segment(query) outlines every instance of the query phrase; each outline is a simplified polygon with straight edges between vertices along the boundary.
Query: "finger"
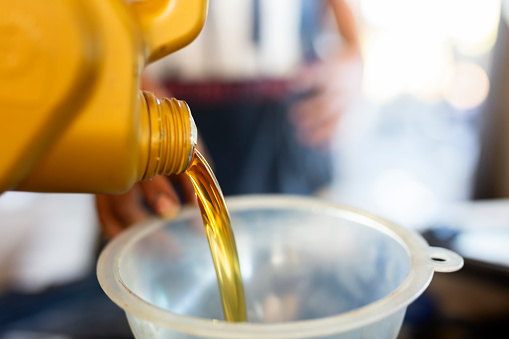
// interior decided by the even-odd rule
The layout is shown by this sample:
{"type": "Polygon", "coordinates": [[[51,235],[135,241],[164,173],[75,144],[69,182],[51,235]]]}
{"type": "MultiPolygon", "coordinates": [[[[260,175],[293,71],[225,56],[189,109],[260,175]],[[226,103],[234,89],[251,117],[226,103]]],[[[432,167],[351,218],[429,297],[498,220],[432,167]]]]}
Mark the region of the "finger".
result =
{"type": "Polygon", "coordinates": [[[103,232],[107,238],[112,238],[119,234],[124,228],[124,226],[116,216],[113,212],[110,203],[109,199],[110,197],[106,195],[96,195],[95,200],[97,213],[103,232]]]}
{"type": "Polygon", "coordinates": [[[300,120],[296,121],[296,130],[299,141],[305,145],[314,147],[327,145],[331,140],[336,128],[342,113],[342,107],[339,102],[334,104],[324,100],[313,100],[312,102],[304,103],[301,109],[307,114],[302,114],[300,120]]]}
{"type": "Polygon", "coordinates": [[[152,180],[140,182],[140,187],[144,197],[156,214],[166,218],[172,218],[178,213],[180,204],[178,197],[167,176],[157,175],[152,180]]]}
{"type": "Polygon", "coordinates": [[[96,198],[96,204],[98,211],[98,215],[106,235],[110,237],[116,236],[119,233],[124,229],[136,223],[143,221],[148,217],[148,213],[143,207],[140,200],[140,195],[138,186],[136,184],[131,190],[123,194],[115,195],[98,195],[96,198]]]}
{"type": "MultiPolygon", "coordinates": [[[[306,145],[314,147],[319,146],[323,146],[331,142],[335,133],[341,114],[339,110],[334,112],[329,112],[329,114],[324,114],[317,118],[316,123],[310,124],[301,130],[299,135],[302,139],[302,140],[306,145]]],[[[335,110],[332,107],[331,110],[335,110]]]]}
{"type": "Polygon", "coordinates": [[[324,124],[315,128],[307,134],[303,136],[303,142],[307,145],[315,148],[319,148],[325,150],[329,149],[335,133],[337,127],[336,123],[332,123],[328,124],[324,124]]]}
{"type": "Polygon", "coordinates": [[[109,196],[109,201],[112,212],[124,227],[127,227],[144,220],[149,216],[148,211],[143,207],[141,199],[140,185],[136,183],[128,192],[121,194],[109,196]]]}
{"type": "Polygon", "coordinates": [[[292,83],[293,85],[292,89],[299,92],[307,90],[311,88],[315,88],[320,82],[322,66],[320,63],[314,63],[304,67],[301,69],[292,83]]]}
{"type": "Polygon", "coordinates": [[[289,118],[291,122],[298,126],[305,124],[304,121],[311,118],[318,110],[320,108],[316,105],[321,105],[321,98],[322,94],[317,94],[310,97],[299,101],[292,106],[289,111],[289,118]]]}
{"type": "Polygon", "coordinates": [[[308,131],[330,119],[329,115],[331,115],[330,104],[326,97],[323,93],[321,93],[309,98],[301,101],[293,107],[290,113],[291,114],[290,118],[292,122],[296,127],[299,133],[304,133],[308,131]]]}

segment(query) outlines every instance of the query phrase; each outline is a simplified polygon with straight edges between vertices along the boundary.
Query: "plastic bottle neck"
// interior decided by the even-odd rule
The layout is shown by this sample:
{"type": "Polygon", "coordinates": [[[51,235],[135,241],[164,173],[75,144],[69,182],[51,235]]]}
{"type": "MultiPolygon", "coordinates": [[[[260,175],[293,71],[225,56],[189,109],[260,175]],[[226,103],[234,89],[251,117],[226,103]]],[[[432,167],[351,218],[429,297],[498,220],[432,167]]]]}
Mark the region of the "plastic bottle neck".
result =
{"type": "Polygon", "coordinates": [[[140,172],[143,173],[142,180],[150,179],[158,174],[179,174],[185,172],[189,165],[197,139],[197,130],[189,108],[186,102],[171,98],[157,99],[153,93],[144,91],[140,91],[139,98],[141,105],[141,111],[142,125],[141,134],[142,141],[146,144],[142,148],[142,156],[141,166],[146,165],[146,168],[140,168],[140,172]]]}

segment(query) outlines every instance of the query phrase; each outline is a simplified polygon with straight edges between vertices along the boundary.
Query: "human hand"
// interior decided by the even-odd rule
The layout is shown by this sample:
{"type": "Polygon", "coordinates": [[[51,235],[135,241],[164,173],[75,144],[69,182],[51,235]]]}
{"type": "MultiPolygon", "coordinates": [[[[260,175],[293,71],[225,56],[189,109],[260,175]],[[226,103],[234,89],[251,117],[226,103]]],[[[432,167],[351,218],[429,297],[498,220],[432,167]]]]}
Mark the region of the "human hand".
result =
{"type": "Polygon", "coordinates": [[[108,238],[112,238],[131,225],[142,221],[148,218],[152,213],[165,218],[172,218],[178,213],[180,206],[180,202],[177,194],[174,188],[173,184],[178,185],[181,190],[184,202],[195,202],[196,200],[192,184],[185,174],[179,174],[170,178],[162,175],[155,176],[152,180],[140,182],[136,184],[126,193],[117,195],[96,195],[96,206],[99,219],[104,233],[108,238]]]}
{"type": "Polygon", "coordinates": [[[306,90],[310,92],[308,96],[297,102],[290,108],[289,119],[295,126],[298,140],[305,145],[321,149],[329,147],[338,123],[343,113],[352,106],[361,88],[363,65],[360,51],[356,48],[351,48],[340,52],[329,60],[315,63],[305,68],[296,79],[297,89],[302,92],[306,90]]]}
{"type": "MultiPolygon", "coordinates": [[[[184,203],[196,203],[196,197],[194,189],[190,180],[185,173],[168,177],[161,175],[156,176],[150,180],[137,183],[127,192],[119,195],[96,195],[96,207],[99,219],[104,233],[107,237],[112,238],[117,235],[126,228],[134,224],[142,221],[154,214],[166,218],[173,218],[179,211],[181,202],[174,188],[178,187],[184,203]]],[[[160,83],[152,79],[148,75],[143,75],[141,79],[141,87],[145,90],[151,91],[160,98],[172,95],[160,83]]],[[[199,139],[196,146],[207,160],[212,167],[213,164],[206,147],[199,139]]]]}

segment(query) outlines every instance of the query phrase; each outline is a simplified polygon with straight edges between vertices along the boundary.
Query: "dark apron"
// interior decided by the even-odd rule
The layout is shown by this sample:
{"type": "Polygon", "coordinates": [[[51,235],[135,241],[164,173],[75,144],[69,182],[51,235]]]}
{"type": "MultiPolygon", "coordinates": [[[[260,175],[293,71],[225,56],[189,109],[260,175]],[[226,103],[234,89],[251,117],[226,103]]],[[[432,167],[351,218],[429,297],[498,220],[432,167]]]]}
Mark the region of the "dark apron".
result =
{"type": "Polygon", "coordinates": [[[310,194],[326,185],[331,179],[331,162],[330,155],[302,145],[296,138],[294,128],[287,119],[288,108],[294,99],[287,99],[282,101],[266,100],[241,101],[203,106],[190,104],[199,132],[199,136],[206,146],[212,158],[215,173],[225,195],[259,193],[275,193],[310,194]]]}

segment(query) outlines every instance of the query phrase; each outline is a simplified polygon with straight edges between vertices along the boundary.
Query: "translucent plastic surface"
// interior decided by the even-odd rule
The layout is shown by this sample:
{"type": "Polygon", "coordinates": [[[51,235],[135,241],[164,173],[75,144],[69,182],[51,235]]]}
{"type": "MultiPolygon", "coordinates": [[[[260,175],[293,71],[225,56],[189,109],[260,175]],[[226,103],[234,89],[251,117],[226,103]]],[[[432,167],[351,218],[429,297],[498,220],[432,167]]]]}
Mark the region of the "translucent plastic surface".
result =
{"type": "Polygon", "coordinates": [[[237,244],[245,290],[249,323],[235,324],[224,322],[216,277],[198,209],[186,211],[174,222],[157,221],[142,225],[125,233],[110,244],[101,257],[98,269],[100,281],[107,294],[126,310],[136,338],[395,338],[399,330],[406,306],[423,291],[430,281],[435,265],[430,253],[440,260],[445,270],[459,268],[461,258],[442,249],[431,250],[419,236],[371,216],[317,200],[291,197],[263,196],[236,198],[228,201],[237,244]]]}

